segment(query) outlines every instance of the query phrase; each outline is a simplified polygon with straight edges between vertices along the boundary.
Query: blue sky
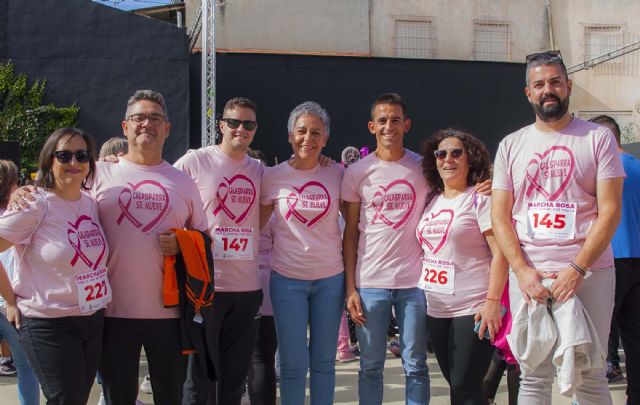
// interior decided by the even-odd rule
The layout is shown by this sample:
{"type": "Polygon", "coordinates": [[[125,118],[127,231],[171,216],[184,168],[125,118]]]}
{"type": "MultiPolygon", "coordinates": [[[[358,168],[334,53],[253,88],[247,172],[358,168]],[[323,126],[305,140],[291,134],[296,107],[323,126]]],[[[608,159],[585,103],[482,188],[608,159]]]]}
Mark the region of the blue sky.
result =
{"type": "Polygon", "coordinates": [[[114,0],[93,0],[91,1],[109,6],[112,6],[124,10],[131,10],[135,9],[153,7],[161,5],[173,3],[169,0],[115,0],[115,6],[114,4],[114,0]]]}

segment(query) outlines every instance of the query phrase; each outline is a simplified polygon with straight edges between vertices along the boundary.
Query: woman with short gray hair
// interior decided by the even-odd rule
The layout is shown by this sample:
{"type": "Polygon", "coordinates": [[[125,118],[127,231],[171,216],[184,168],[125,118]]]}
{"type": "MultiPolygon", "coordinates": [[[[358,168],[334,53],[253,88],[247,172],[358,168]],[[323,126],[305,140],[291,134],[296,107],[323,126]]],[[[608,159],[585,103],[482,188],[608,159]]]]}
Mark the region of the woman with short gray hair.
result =
{"type": "Polygon", "coordinates": [[[344,273],[341,249],[341,235],[338,223],[342,169],[336,162],[325,166],[318,163],[321,152],[329,137],[330,118],[327,112],[316,102],[307,101],[293,109],[288,122],[288,138],[294,153],[293,159],[265,170],[262,181],[261,196],[261,228],[274,211],[276,219],[273,224],[274,241],[270,287],[279,346],[287,349],[280,351],[280,393],[282,405],[298,405],[304,403],[306,373],[310,370],[310,389],[311,403],[315,405],[333,404],[335,384],[335,358],[339,325],[344,304],[344,273]],[[307,343],[307,326],[311,332],[307,343]]]}

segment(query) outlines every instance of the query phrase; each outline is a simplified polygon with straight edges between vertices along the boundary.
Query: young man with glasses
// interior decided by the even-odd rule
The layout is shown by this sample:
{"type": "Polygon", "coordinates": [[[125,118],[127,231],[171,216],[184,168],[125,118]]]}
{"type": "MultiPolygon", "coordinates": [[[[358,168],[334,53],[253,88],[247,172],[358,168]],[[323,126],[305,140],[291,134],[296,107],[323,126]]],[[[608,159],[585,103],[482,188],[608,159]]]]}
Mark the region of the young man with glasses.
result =
{"type": "MultiPolygon", "coordinates": [[[[620,218],[621,198],[624,173],[614,137],[608,129],[573,117],[568,111],[572,85],[558,51],[531,54],[527,59],[525,93],[536,115],[534,123],[519,130],[503,139],[497,151],[494,169],[492,201],[492,225],[499,244],[511,267],[510,297],[513,312],[523,299],[530,305],[534,300],[543,303],[549,296],[561,303],[574,296],[579,297],[595,328],[596,338],[603,346],[607,341],[613,306],[615,276],[610,242],[620,218]],[[542,278],[555,278],[548,291],[541,283],[542,278]]],[[[550,403],[554,371],[552,352],[534,370],[524,369],[518,403],[524,405],[550,403]]],[[[612,403],[605,374],[605,362],[594,368],[576,370],[582,381],[575,389],[578,402],[582,405],[604,405],[612,403]]]]}
{"type": "Polygon", "coordinates": [[[258,275],[259,197],[263,167],[261,163],[246,154],[257,130],[255,102],[241,97],[229,100],[225,105],[219,127],[222,133],[222,144],[209,146],[187,153],[174,165],[195,180],[204,206],[213,243],[212,247],[215,264],[215,279],[216,301],[214,306],[203,310],[206,343],[209,352],[191,355],[183,405],[206,404],[239,405],[249,369],[251,356],[260,321],[260,306],[262,302],[261,282],[258,275]],[[208,375],[199,356],[208,356],[215,367],[215,376],[208,375]]]}

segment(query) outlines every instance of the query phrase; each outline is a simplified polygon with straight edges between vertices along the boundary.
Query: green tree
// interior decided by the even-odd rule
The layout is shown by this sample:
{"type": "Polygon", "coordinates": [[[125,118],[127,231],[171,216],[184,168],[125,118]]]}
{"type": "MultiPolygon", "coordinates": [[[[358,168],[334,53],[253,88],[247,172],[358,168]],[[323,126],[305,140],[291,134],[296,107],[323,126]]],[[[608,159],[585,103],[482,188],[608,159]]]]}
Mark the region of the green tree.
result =
{"type": "Polygon", "coordinates": [[[47,136],[57,128],[77,125],[76,119],[79,108],[74,104],[69,107],[56,107],[52,102],[44,106],[42,102],[45,91],[46,80],[37,80],[29,85],[26,74],[15,74],[13,64],[9,62],[0,64],[0,140],[7,141],[17,141],[20,146],[20,166],[23,173],[35,172],[39,153],[47,136]]]}

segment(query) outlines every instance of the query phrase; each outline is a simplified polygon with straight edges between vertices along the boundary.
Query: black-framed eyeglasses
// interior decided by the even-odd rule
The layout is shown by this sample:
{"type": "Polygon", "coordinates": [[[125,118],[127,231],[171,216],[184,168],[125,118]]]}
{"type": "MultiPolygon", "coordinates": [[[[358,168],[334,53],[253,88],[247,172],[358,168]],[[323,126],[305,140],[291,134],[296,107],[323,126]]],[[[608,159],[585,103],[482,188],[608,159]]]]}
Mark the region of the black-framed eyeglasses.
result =
{"type": "Polygon", "coordinates": [[[73,157],[75,156],[77,163],[88,163],[91,159],[91,154],[86,150],[80,149],[73,152],[69,150],[63,150],[55,151],[53,154],[57,160],[61,164],[67,164],[71,162],[73,157]]]}
{"type": "Polygon", "coordinates": [[[543,59],[546,60],[553,60],[555,59],[562,60],[561,50],[552,50],[550,51],[535,53],[533,53],[526,56],[526,63],[528,64],[535,61],[543,59]]]}
{"type": "Polygon", "coordinates": [[[232,129],[236,129],[242,124],[245,130],[250,131],[256,128],[257,124],[257,122],[256,121],[246,120],[241,120],[230,118],[223,118],[220,120],[226,122],[228,126],[232,129]]]}
{"type": "Polygon", "coordinates": [[[148,120],[154,126],[158,126],[166,121],[165,117],[159,114],[155,114],[147,115],[139,113],[141,114],[133,114],[126,119],[137,125],[141,125],[148,120]]]}
{"type": "Polygon", "coordinates": [[[453,158],[456,159],[460,158],[463,154],[464,153],[464,149],[460,148],[455,148],[447,150],[442,149],[436,150],[434,151],[434,155],[437,159],[441,160],[446,158],[449,153],[450,153],[453,158]]]}

